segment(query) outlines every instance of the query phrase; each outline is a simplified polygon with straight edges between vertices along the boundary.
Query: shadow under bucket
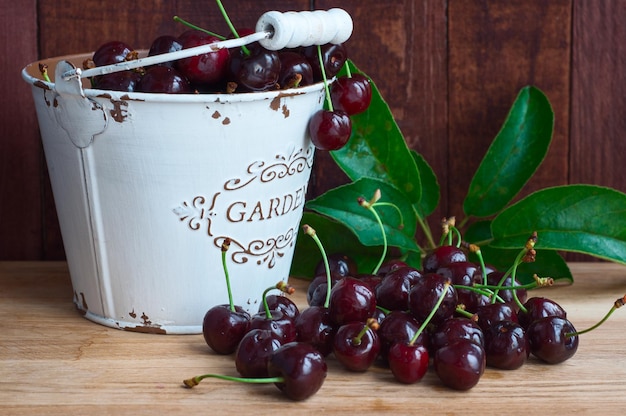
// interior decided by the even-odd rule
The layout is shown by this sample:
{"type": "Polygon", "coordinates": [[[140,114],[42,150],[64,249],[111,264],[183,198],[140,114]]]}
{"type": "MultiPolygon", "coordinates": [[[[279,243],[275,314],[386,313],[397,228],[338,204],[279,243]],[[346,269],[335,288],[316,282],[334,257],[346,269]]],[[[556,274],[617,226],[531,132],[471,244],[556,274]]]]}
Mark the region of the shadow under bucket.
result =
{"type": "Polygon", "coordinates": [[[78,67],[91,53],[42,60],[51,70],[52,84],[42,81],[36,61],[22,69],[23,78],[31,85],[77,307],[88,319],[111,327],[150,333],[201,333],[204,314],[213,305],[228,303],[220,246],[226,237],[233,240],[226,258],[235,303],[256,313],[264,289],[288,278],[314,155],[307,128],[310,117],[323,106],[324,89],[322,84],[287,90],[260,93],[172,95],[95,90],[87,88],[86,81],[55,79],[54,67],[78,67]]]}

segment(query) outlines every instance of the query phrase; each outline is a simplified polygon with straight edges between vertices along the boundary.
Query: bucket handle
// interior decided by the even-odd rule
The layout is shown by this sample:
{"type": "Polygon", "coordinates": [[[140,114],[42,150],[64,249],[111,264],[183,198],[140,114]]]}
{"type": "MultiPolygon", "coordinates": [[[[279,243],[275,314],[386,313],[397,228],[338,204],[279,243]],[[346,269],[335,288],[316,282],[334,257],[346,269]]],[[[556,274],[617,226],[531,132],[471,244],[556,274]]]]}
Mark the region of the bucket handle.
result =
{"type": "Polygon", "coordinates": [[[221,49],[239,47],[258,41],[265,48],[271,50],[279,50],[285,48],[293,48],[302,46],[321,45],[329,43],[338,44],[347,41],[352,34],[353,24],[351,17],[344,9],[334,8],[326,11],[322,10],[293,12],[284,12],[272,11],[264,13],[256,23],[255,33],[238,38],[220,41],[191,48],[181,50],[84,70],[77,68],[72,69],[63,73],[62,77],[66,80],[77,77],[82,78],[96,76],[158,64],[211,52],[221,49]]]}

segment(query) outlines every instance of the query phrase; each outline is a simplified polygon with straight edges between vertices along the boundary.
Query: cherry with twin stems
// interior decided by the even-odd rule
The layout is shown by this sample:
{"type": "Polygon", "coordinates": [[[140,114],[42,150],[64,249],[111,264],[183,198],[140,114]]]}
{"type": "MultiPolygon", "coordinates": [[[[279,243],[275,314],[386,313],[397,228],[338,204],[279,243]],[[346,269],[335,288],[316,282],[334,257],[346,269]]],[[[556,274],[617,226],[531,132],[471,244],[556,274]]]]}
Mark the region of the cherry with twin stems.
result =
{"type": "Polygon", "coordinates": [[[229,303],[215,306],[209,309],[204,316],[202,330],[205,341],[210,348],[217,353],[226,355],[235,352],[239,343],[245,334],[248,332],[250,323],[250,315],[240,306],[234,305],[230,283],[228,269],[226,263],[226,253],[230,246],[230,239],[225,238],[221,246],[221,255],[228,295],[229,303]]]}

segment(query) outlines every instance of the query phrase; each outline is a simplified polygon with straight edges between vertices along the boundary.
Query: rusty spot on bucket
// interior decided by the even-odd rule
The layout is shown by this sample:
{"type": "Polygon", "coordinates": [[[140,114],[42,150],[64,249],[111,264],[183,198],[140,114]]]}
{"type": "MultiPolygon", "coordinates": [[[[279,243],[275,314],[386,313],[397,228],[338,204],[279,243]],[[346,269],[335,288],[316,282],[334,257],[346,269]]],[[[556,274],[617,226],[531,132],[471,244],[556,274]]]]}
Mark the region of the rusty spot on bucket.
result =
{"type": "MultiPolygon", "coordinates": [[[[153,324],[145,312],[141,314],[142,324],[138,325],[134,327],[125,327],[124,329],[128,331],[135,332],[157,334],[166,334],[167,332],[158,325],[153,324]]],[[[137,315],[134,310],[130,314],[131,317],[135,318],[137,315]]]]}
{"type": "Polygon", "coordinates": [[[168,333],[163,329],[157,326],[137,326],[135,327],[126,327],[124,328],[126,331],[144,333],[155,334],[162,334],[164,335],[168,333]]]}
{"type": "Polygon", "coordinates": [[[129,311],[129,316],[133,317],[131,318],[136,318],[137,316],[137,315],[134,310],[134,308],[130,313],[129,311]]]}
{"type": "MultiPolygon", "coordinates": [[[[271,100],[270,105],[270,109],[274,110],[275,111],[279,111],[281,108],[281,99],[283,98],[296,96],[302,94],[304,94],[300,92],[296,93],[281,93],[279,94],[271,100]]],[[[289,112],[287,107],[285,106],[287,105],[282,105],[282,111],[286,118],[287,117],[289,116],[289,112]]]]}
{"type": "Polygon", "coordinates": [[[50,88],[47,84],[40,80],[38,80],[33,83],[34,86],[41,88],[45,90],[50,90],[50,88]]]}
{"type": "Polygon", "coordinates": [[[126,101],[116,100],[110,100],[113,105],[113,109],[110,110],[110,113],[113,119],[118,122],[124,122],[128,116],[127,111],[128,104],[126,101]]]}
{"type": "Polygon", "coordinates": [[[270,104],[270,108],[275,111],[278,111],[280,107],[280,103],[281,95],[278,95],[274,98],[273,98],[270,104]]]}
{"type": "Polygon", "coordinates": [[[230,124],[231,121],[229,117],[225,117],[223,121],[222,122],[223,125],[227,125],[230,124]]]}
{"type": "Polygon", "coordinates": [[[220,115],[219,111],[215,111],[212,115],[212,118],[217,119],[221,117],[221,113],[220,115]]]}

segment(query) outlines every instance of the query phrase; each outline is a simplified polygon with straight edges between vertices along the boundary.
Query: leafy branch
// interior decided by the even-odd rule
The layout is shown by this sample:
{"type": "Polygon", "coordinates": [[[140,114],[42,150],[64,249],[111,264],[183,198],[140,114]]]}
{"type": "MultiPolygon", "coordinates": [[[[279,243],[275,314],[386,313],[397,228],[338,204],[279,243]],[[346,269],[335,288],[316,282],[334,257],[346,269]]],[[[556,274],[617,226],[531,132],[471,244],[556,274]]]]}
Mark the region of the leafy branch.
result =
{"type": "MultiPolygon", "coordinates": [[[[579,252],[626,265],[626,194],[610,188],[580,184],[559,186],[539,190],[514,203],[513,201],[537,170],[547,154],[553,136],[554,114],[548,98],[536,87],[528,86],[521,89],[502,126],[475,173],[463,202],[463,218],[458,223],[463,232],[464,240],[479,246],[487,262],[499,268],[507,268],[530,234],[536,230],[539,237],[536,247],[538,254],[535,262],[522,264],[517,277],[522,282],[530,282],[534,274],[572,280],[571,273],[560,252],[579,252]]],[[[388,242],[407,263],[419,268],[423,254],[435,247],[437,239],[426,221],[439,205],[440,188],[435,174],[422,155],[408,148],[388,106],[372,81],[372,101],[367,111],[352,117],[353,132],[347,146],[331,153],[336,165],[344,171],[351,181],[307,202],[303,222],[314,225],[320,236],[327,236],[325,244],[329,252],[341,252],[353,258],[363,270],[370,270],[380,255],[382,240],[380,228],[372,216],[355,202],[359,197],[371,195],[380,188],[383,201],[394,202],[403,218],[403,227],[398,227],[398,210],[381,208],[380,212],[388,242]],[[424,247],[417,243],[425,240],[424,247]]],[[[316,249],[308,239],[298,236],[292,275],[309,276],[319,258],[313,254],[316,249]]],[[[362,73],[352,62],[348,62],[350,73],[362,73]]]]}

